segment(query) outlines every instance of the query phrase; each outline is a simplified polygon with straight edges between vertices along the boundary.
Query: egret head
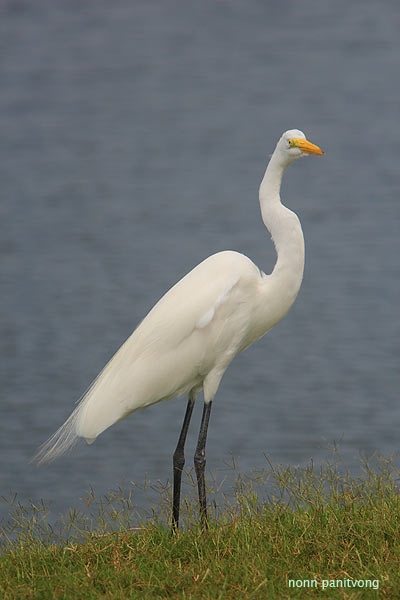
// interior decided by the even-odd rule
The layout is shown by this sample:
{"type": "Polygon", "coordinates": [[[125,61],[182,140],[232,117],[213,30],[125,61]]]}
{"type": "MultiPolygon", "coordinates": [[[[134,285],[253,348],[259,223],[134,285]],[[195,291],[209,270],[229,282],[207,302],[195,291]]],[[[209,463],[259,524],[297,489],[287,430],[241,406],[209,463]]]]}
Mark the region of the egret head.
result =
{"type": "Polygon", "coordinates": [[[281,137],[278,143],[277,148],[284,156],[289,163],[298,158],[312,154],[317,155],[324,155],[323,151],[317,146],[307,140],[305,135],[301,130],[293,129],[285,132],[281,137]]]}

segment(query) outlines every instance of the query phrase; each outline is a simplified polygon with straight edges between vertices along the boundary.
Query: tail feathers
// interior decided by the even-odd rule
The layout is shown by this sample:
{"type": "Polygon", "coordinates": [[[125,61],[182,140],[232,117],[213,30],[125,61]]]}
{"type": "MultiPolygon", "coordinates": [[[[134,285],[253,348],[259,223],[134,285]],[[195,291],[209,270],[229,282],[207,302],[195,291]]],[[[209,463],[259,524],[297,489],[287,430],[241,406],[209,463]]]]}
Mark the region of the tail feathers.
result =
{"type": "Polygon", "coordinates": [[[55,459],[69,450],[75,445],[79,437],[77,433],[77,427],[78,413],[80,406],[78,406],[62,426],[40,447],[37,453],[33,456],[32,461],[40,465],[44,463],[55,459]]]}

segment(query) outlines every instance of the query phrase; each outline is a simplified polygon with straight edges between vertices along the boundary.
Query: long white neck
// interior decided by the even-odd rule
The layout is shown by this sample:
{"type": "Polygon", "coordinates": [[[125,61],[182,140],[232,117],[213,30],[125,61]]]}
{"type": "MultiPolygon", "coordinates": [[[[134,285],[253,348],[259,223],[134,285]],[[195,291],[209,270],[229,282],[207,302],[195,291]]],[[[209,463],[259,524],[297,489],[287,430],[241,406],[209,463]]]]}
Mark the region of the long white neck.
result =
{"type": "Polygon", "coordinates": [[[262,218],[265,225],[271,234],[277,253],[277,261],[272,273],[268,278],[270,283],[273,282],[280,291],[280,298],[282,313],[282,318],[287,312],[297,296],[302,281],[304,268],[304,239],[300,222],[296,214],[281,204],[280,195],[280,190],[283,173],[289,163],[283,159],[281,154],[275,152],[271,158],[260,186],[259,196],[262,218]]]}

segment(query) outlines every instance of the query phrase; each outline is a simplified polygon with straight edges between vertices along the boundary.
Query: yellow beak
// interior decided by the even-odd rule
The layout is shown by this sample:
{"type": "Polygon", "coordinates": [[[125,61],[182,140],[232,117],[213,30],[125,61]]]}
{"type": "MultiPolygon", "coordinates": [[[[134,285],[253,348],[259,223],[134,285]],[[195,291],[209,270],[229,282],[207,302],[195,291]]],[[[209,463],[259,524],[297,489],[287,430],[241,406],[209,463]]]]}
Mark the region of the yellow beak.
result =
{"type": "Polygon", "coordinates": [[[292,147],[296,147],[309,154],[319,155],[323,155],[325,153],[318,146],[312,143],[305,139],[299,138],[293,138],[290,140],[290,144],[292,147]]]}

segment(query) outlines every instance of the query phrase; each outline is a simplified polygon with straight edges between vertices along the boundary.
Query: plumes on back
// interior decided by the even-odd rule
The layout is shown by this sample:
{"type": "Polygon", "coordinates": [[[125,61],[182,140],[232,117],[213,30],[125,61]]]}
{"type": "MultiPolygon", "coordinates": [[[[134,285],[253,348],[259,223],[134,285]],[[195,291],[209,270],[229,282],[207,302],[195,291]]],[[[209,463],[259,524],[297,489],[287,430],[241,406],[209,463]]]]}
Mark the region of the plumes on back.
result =
{"type": "Polygon", "coordinates": [[[32,459],[40,465],[48,461],[52,461],[66,452],[74,446],[78,440],[76,425],[78,417],[79,405],[63,425],[43,444],[32,459]]]}
{"type": "MultiPolygon", "coordinates": [[[[194,396],[203,386],[209,397],[213,396],[225,369],[234,356],[254,340],[254,320],[258,307],[258,298],[251,290],[262,281],[263,273],[245,256],[236,252],[226,251],[213,255],[201,263],[166,293],[117,352],[94,381],[70,417],[40,449],[34,459],[40,463],[55,459],[74,445],[79,437],[83,437],[90,443],[103,431],[135,410],[163,400],[193,392],[194,396]]],[[[257,337],[264,334],[270,327],[268,321],[257,337]]]]}

